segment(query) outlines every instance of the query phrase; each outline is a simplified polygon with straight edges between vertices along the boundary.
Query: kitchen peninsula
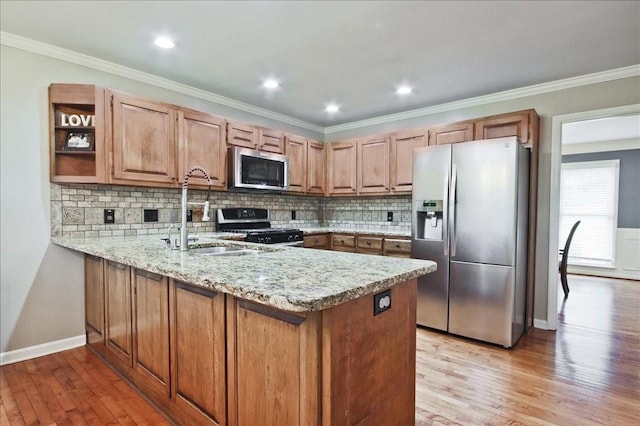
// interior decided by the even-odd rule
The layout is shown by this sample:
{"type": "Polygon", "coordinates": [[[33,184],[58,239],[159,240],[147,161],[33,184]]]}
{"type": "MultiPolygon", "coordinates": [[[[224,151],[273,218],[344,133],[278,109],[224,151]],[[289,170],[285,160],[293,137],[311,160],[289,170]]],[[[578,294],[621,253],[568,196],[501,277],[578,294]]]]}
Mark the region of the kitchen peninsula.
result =
{"type": "Polygon", "coordinates": [[[229,241],[215,234],[200,240],[200,246],[233,246],[258,250],[258,254],[239,256],[218,256],[167,250],[158,237],[54,238],[52,242],[85,254],[85,271],[87,344],[175,420],[182,424],[255,425],[345,425],[349,424],[402,425],[413,424],[415,410],[416,278],[437,269],[435,262],[309,249],[277,247],[229,241]]]}

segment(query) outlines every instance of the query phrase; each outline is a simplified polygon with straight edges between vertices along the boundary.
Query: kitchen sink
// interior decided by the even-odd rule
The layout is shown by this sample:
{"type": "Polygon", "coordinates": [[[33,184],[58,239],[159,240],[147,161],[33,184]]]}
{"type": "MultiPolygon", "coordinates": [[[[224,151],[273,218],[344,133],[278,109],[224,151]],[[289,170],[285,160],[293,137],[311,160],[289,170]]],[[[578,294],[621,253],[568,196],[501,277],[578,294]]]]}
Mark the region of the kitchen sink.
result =
{"type": "Polygon", "coordinates": [[[196,254],[204,255],[209,256],[235,256],[252,255],[260,253],[261,251],[242,247],[222,246],[216,246],[212,247],[204,247],[200,248],[190,249],[190,251],[196,254]]]}

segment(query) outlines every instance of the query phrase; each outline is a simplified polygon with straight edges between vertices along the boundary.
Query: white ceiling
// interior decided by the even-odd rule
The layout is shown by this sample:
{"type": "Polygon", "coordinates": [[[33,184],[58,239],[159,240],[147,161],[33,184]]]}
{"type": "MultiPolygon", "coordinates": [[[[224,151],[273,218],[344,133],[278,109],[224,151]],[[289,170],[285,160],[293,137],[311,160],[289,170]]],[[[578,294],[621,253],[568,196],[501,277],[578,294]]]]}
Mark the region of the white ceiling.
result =
{"type": "Polygon", "coordinates": [[[329,126],[597,72],[640,64],[640,1],[512,1],[468,2],[338,1],[334,2],[306,1],[208,2],[172,1],[10,1],[0,1],[0,30],[116,63],[322,126],[329,126]],[[165,52],[152,45],[157,35],[169,35],[176,39],[176,48],[165,52]],[[282,87],[270,93],[260,86],[265,77],[275,77],[282,87]],[[394,93],[397,84],[407,83],[416,89],[404,98],[394,93]],[[328,102],[337,102],[342,110],[332,115],[323,111],[328,102]]]}

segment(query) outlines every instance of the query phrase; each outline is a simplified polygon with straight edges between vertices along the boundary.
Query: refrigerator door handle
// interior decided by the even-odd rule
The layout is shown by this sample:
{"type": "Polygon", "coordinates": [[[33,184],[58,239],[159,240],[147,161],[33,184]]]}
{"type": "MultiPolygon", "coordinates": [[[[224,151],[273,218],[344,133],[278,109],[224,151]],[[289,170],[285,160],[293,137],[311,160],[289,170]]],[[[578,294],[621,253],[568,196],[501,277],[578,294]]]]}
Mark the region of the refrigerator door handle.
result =
{"type": "Polygon", "coordinates": [[[447,167],[445,174],[444,180],[443,199],[443,221],[442,225],[443,233],[443,252],[444,256],[448,256],[449,246],[449,230],[448,226],[449,222],[448,214],[449,192],[449,168],[447,167]]]}
{"type": "Polygon", "coordinates": [[[450,220],[451,248],[450,246],[451,257],[454,257],[456,254],[456,245],[457,241],[456,230],[456,198],[457,176],[457,165],[453,163],[452,168],[451,194],[449,200],[449,210],[451,215],[450,220]]]}

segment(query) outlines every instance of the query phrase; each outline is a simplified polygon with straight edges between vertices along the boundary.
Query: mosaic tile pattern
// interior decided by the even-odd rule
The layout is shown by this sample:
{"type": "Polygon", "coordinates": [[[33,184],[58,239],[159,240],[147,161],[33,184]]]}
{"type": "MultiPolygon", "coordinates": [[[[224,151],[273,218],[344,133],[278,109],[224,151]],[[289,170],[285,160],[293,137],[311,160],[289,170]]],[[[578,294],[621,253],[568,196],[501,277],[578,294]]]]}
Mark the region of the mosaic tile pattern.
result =
{"type": "MultiPolygon", "coordinates": [[[[163,234],[170,224],[180,222],[181,189],[154,188],[108,185],[78,184],[51,184],[51,236],[84,237],[163,234]],[[143,222],[143,209],[158,209],[159,222],[143,222]],[[104,224],[104,208],[115,208],[115,224],[104,224]]],[[[364,228],[373,228],[402,234],[410,231],[411,219],[411,196],[323,198],[267,193],[211,192],[211,216],[215,221],[214,209],[226,207],[256,207],[270,209],[272,226],[293,227],[327,226],[344,230],[358,230],[364,228]],[[387,222],[387,212],[393,212],[393,221],[387,222]],[[296,220],[291,220],[291,210],[296,210],[296,220]]],[[[215,222],[201,222],[202,210],[193,208],[194,221],[190,226],[190,232],[212,232],[215,228],[215,222]]],[[[205,201],[206,191],[189,190],[190,201],[205,201]]]]}

